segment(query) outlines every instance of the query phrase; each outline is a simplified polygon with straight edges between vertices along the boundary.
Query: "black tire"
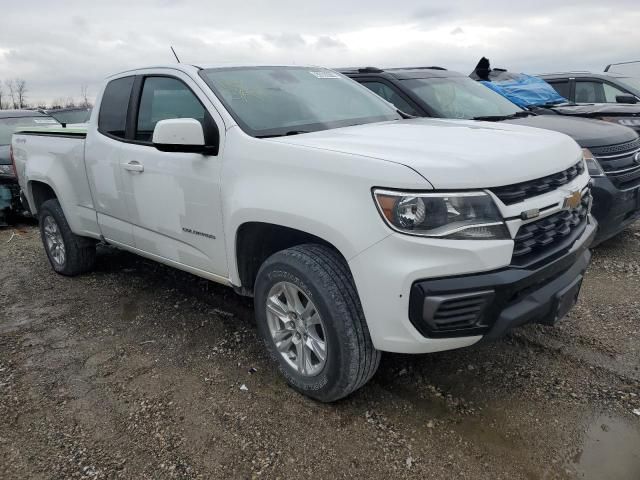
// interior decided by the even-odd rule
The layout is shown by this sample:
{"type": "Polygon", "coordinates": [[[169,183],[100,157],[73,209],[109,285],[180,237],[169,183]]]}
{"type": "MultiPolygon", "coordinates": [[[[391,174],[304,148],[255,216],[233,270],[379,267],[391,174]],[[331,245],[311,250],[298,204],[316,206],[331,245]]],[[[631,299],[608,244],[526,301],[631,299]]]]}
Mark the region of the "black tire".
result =
{"type": "Polygon", "coordinates": [[[275,253],[264,262],[258,273],[254,290],[254,301],[257,326],[271,357],[277,364],[281,373],[293,388],[304,395],[323,402],[333,402],[348,395],[364,385],[375,373],[379,365],[381,354],[373,345],[352,276],[343,258],[331,248],[317,244],[304,244],[275,253]],[[268,293],[275,284],[284,281],[293,283],[313,302],[323,320],[327,349],[326,361],[321,371],[314,376],[301,375],[285,361],[277,349],[269,329],[266,309],[268,293]]]}
{"type": "Polygon", "coordinates": [[[92,270],[95,264],[96,252],[96,241],[92,239],[76,235],[70,229],[58,200],[52,199],[44,202],[39,209],[38,215],[41,237],[46,253],[52,267],[57,273],[68,276],[75,276],[88,271],[92,270]],[[63,242],[63,246],[65,255],[62,263],[57,262],[52,255],[47,243],[44,225],[48,220],[52,218],[60,232],[63,242]]]}

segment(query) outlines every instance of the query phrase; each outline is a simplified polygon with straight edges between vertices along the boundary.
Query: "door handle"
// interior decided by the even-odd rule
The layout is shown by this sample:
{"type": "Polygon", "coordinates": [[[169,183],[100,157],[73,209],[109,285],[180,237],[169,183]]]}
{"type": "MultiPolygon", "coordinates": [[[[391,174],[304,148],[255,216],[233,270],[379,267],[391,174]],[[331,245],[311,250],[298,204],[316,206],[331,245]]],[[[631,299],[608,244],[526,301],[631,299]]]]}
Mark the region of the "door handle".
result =
{"type": "Polygon", "coordinates": [[[143,172],[144,170],[144,166],[140,163],[137,161],[132,161],[121,165],[125,168],[124,169],[129,171],[136,172],[143,172]]]}

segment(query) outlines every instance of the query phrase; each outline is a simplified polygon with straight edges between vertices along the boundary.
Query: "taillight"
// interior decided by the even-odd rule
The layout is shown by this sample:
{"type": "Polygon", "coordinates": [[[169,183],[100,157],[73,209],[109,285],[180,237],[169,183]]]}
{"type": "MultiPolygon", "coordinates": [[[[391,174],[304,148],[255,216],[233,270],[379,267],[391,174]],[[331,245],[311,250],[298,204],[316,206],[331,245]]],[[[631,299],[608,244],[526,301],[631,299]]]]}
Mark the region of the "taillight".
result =
{"type": "Polygon", "coordinates": [[[13,149],[12,144],[10,147],[9,154],[13,170],[15,176],[17,177],[17,170],[15,162],[14,154],[13,153],[13,149]]]}

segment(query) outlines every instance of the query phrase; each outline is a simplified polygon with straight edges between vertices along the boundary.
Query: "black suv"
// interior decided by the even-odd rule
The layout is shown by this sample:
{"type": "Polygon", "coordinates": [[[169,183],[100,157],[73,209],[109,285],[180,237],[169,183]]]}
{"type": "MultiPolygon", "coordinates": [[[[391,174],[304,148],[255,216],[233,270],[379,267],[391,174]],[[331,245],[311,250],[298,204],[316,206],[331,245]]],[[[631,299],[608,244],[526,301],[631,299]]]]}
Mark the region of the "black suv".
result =
{"type": "Polygon", "coordinates": [[[595,243],[601,242],[617,234],[629,224],[640,217],[640,140],[634,130],[615,124],[596,120],[558,115],[539,115],[520,108],[493,91],[465,75],[438,67],[424,67],[384,69],[367,67],[361,68],[338,69],[341,73],[357,81],[396,106],[399,110],[414,116],[494,121],[499,121],[557,131],[569,135],[583,148],[589,171],[593,178],[593,213],[600,225],[595,243]]]}
{"type": "Polygon", "coordinates": [[[616,73],[565,72],[563,73],[543,74],[539,76],[552,86],[561,95],[573,103],[613,103],[634,104],[640,102],[640,79],[616,73]]]}

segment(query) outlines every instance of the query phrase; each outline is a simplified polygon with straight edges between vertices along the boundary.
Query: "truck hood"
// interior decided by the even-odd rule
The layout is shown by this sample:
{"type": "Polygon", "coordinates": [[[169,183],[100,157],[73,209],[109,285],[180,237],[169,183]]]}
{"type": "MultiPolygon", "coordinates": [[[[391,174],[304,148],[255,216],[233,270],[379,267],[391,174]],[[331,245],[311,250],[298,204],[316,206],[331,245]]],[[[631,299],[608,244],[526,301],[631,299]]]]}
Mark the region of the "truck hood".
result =
{"type": "Polygon", "coordinates": [[[574,117],[551,115],[539,115],[507,120],[504,122],[517,125],[528,126],[551,130],[569,135],[582,147],[600,147],[633,141],[637,136],[635,132],[629,128],[617,124],[590,119],[574,117]]]}
{"type": "MultiPolygon", "coordinates": [[[[404,165],[416,171],[426,179],[437,189],[462,189],[485,188],[507,185],[534,179],[562,171],[577,162],[581,156],[580,148],[570,137],[551,131],[506,124],[459,120],[417,118],[405,120],[367,124],[283,137],[268,139],[275,142],[333,151],[378,159],[404,165]]],[[[385,186],[382,178],[379,186],[385,186]]]]}

